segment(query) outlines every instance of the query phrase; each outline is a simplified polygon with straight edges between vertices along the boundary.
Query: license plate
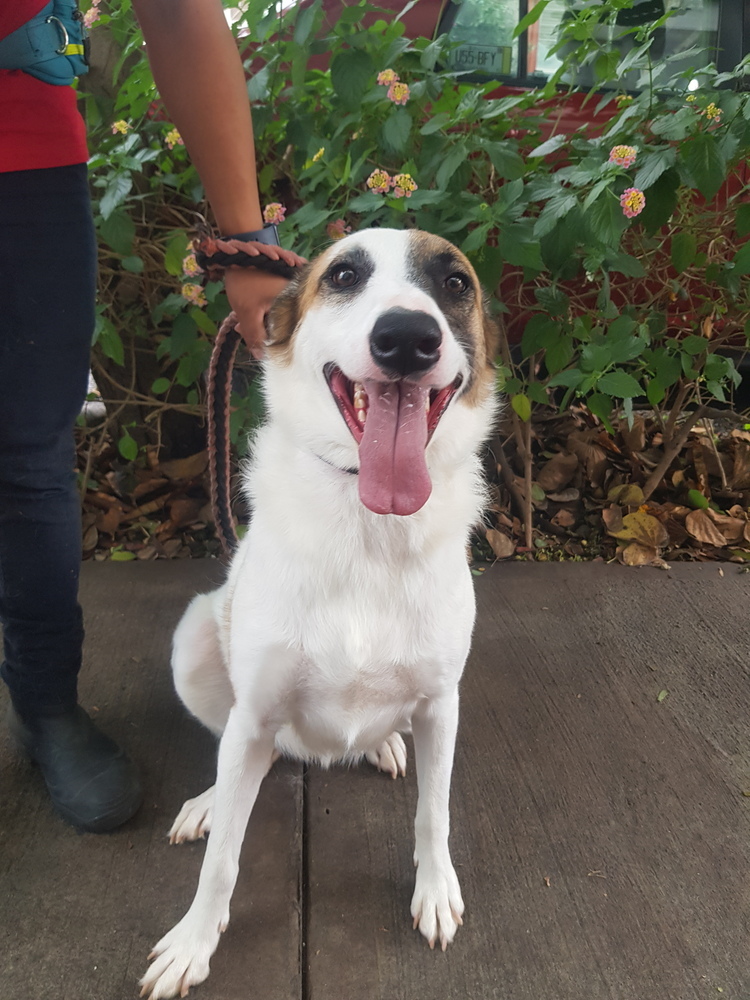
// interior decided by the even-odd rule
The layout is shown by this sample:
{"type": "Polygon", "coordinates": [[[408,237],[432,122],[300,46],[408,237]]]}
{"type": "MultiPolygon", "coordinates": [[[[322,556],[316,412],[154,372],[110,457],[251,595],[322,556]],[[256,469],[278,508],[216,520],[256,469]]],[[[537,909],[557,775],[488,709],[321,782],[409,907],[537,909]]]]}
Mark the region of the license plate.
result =
{"type": "Polygon", "coordinates": [[[458,70],[469,70],[492,75],[509,74],[511,69],[512,53],[512,47],[485,46],[462,44],[451,52],[451,60],[452,68],[458,70]]]}

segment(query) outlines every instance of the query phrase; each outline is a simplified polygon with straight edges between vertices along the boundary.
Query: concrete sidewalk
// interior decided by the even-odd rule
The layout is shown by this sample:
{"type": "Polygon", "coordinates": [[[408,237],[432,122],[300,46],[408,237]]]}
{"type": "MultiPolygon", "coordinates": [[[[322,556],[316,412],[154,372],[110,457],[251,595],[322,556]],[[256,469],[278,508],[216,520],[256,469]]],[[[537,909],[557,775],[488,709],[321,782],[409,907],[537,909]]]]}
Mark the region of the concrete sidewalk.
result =
{"type": "MultiPolygon", "coordinates": [[[[323,772],[280,761],[266,780],[246,838],[230,926],[219,947],[208,982],[189,993],[198,1000],[705,1000],[750,1000],[750,577],[725,564],[677,565],[669,572],[589,564],[496,566],[476,580],[480,616],[465,680],[452,801],[452,847],[467,906],[465,925],[446,954],[432,953],[411,926],[408,912],[413,880],[411,831],[416,797],[415,773],[395,782],[367,768],[323,772]]],[[[81,592],[89,631],[81,699],[106,730],[126,745],[143,769],[147,800],[137,818],[108,836],[79,835],[56,817],[43,795],[39,774],[0,736],[0,997],[42,1000],[133,1000],[151,946],[186,911],[195,889],[204,845],[169,847],[165,834],[182,801],[213,782],[214,740],[185,714],[172,691],[168,667],[170,633],[192,593],[216,584],[223,572],[215,562],[85,565],[81,592]]]]}

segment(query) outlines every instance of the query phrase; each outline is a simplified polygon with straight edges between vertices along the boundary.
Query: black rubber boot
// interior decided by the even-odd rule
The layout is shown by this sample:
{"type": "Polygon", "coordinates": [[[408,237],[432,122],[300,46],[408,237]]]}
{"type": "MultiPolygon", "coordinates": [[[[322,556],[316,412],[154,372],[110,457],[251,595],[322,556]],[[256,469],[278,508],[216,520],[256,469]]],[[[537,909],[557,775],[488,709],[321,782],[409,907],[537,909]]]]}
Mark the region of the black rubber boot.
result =
{"type": "Polygon", "coordinates": [[[65,713],[24,719],[11,707],[7,716],[11,734],[32,760],[39,765],[55,809],[66,821],[83,830],[97,833],[110,831],[123,824],[135,814],[142,801],[142,790],[135,765],[111,739],[100,732],[85,711],[79,706],[65,713]]]}

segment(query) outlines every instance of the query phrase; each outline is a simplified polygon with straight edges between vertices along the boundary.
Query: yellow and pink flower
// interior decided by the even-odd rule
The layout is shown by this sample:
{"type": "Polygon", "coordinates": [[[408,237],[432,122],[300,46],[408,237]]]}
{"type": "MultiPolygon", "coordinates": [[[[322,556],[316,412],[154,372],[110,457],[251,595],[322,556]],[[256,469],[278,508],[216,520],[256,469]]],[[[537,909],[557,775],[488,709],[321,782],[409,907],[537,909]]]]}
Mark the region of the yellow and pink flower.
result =
{"type": "Polygon", "coordinates": [[[181,288],[181,294],[187,301],[201,308],[206,306],[207,302],[206,298],[200,285],[193,283],[184,283],[181,288]]]}
{"type": "Polygon", "coordinates": [[[190,253],[183,259],[182,268],[184,275],[190,277],[194,277],[204,272],[198,264],[194,253],[190,253]]]}
{"type": "Polygon", "coordinates": [[[132,125],[124,120],[118,120],[112,124],[111,128],[112,134],[117,134],[126,135],[128,131],[132,129],[132,125]]]}
{"type": "Polygon", "coordinates": [[[392,180],[393,190],[393,195],[398,198],[403,197],[411,197],[412,192],[418,189],[418,186],[410,174],[406,173],[399,173],[394,176],[392,180]]]}
{"type": "Polygon", "coordinates": [[[99,20],[101,15],[96,4],[94,4],[89,10],[85,12],[82,19],[84,27],[87,29],[91,28],[95,22],[99,20]]]}
{"type": "Polygon", "coordinates": [[[382,169],[378,168],[371,173],[366,182],[367,187],[376,193],[387,193],[392,185],[392,179],[388,172],[382,169]]]}
{"type": "Polygon", "coordinates": [[[409,99],[410,91],[409,86],[405,83],[397,81],[390,85],[387,92],[387,96],[394,104],[401,105],[405,105],[409,99]]]}
{"type": "Polygon", "coordinates": [[[184,146],[184,142],[179,132],[176,128],[172,128],[165,136],[165,143],[170,150],[174,149],[177,146],[184,146]]]}
{"type": "Polygon", "coordinates": [[[632,187],[625,190],[619,199],[624,215],[628,218],[633,218],[639,215],[645,207],[646,201],[644,193],[639,189],[632,187]]]}
{"type": "Polygon", "coordinates": [[[634,147],[625,145],[616,145],[610,151],[608,162],[624,168],[629,168],[635,162],[637,155],[637,151],[634,147]]]}
{"type": "Polygon", "coordinates": [[[701,114],[711,121],[716,123],[720,122],[722,115],[722,111],[714,102],[710,102],[701,114]]]}
{"type": "Polygon", "coordinates": [[[380,72],[377,77],[377,84],[390,87],[394,83],[398,82],[400,78],[393,69],[388,68],[380,72]]]}
{"type": "Polygon", "coordinates": [[[263,219],[265,224],[279,224],[284,221],[286,213],[286,208],[280,203],[268,203],[263,210],[263,219]]]}
{"type": "Polygon", "coordinates": [[[334,240],[342,239],[347,233],[351,232],[351,226],[347,225],[344,219],[338,219],[331,222],[326,226],[326,230],[329,237],[334,240]]]}

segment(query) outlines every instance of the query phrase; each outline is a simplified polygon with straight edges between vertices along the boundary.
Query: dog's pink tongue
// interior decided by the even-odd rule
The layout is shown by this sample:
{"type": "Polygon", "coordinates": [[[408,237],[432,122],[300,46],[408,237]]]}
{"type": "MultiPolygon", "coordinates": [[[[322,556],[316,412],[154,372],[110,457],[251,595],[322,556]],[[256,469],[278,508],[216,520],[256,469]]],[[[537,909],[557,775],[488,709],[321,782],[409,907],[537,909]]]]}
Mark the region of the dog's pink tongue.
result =
{"type": "Polygon", "coordinates": [[[375,513],[405,515],[413,514],[425,504],[431,493],[431,482],[426,464],[427,425],[426,400],[428,391],[410,382],[383,383],[369,380],[364,383],[368,398],[368,408],[363,437],[359,446],[359,493],[362,503],[375,513]]]}

